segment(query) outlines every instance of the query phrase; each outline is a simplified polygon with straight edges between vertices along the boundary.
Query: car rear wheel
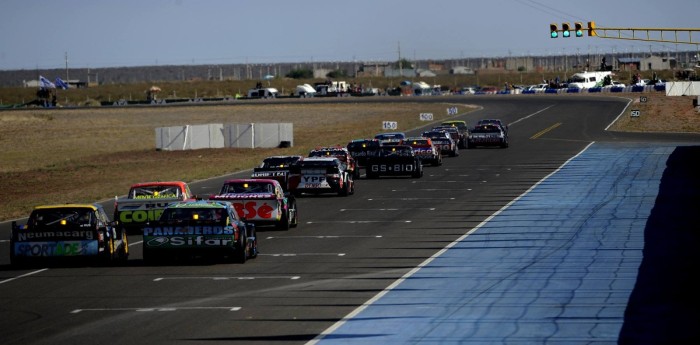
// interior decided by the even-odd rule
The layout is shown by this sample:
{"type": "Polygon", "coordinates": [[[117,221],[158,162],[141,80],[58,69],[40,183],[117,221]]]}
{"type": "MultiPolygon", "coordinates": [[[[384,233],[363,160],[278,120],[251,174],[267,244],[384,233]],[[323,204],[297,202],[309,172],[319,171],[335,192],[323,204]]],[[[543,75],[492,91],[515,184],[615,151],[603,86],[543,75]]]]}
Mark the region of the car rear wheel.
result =
{"type": "Polygon", "coordinates": [[[284,211],[282,216],[280,220],[277,224],[277,229],[282,230],[289,230],[291,224],[290,213],[289,209],[285,210],[287,211],[284,211]]]}
{"type": "Polygon", "coordinates": [[[248,244],[248,239],[245,230],[242,230],[240,236],[238,248],[234,249],[231,257],[232,261],[243,264],[248,260],[250,248],[248,244]]]}

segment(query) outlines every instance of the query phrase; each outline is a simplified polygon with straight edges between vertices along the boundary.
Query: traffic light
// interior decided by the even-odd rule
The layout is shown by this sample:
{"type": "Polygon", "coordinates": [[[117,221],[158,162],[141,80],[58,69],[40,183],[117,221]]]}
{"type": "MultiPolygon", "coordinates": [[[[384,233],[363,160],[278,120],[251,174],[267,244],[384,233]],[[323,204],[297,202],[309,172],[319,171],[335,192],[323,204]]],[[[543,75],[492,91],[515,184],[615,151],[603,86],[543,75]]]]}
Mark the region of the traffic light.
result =
{"type": "Polygon", "coordinates": [[[578,37],[582,37],[583,35],[583,33],[582,28],[583,30],[582,23],[580,22],[575,22],[575,36],[578,37]]]}
{"type": "Polygon", "coordinates": [[[558,28],[557,24],[553,23],[551,24],[550,25],[550,37],[553,38],[557,38],[558,36],[558,28]]]}
{"type": "Polygon", "coordinates": [[[595,22],[593,21],[589,21],[588,24],[588,36],[597,36],[597,34],[595,30],[595,22]]]}
{"type": "Polygon", "coordinates": [[[562,23],[562,37],[566,38],[570,37],[570,24],[568,23],[562,23]]]}

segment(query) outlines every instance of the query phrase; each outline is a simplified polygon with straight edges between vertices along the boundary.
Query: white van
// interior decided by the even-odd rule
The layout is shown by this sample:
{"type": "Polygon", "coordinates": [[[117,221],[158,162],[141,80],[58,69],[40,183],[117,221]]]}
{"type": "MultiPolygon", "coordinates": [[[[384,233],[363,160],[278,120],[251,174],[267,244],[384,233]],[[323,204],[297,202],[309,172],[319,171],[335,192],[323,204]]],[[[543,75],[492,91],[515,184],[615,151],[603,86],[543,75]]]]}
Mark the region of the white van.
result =
{"type": "Polygon", "coordinates": [[[577,73],[572,76],[571,80],[568,84],[568,88],[572,88],[585,89],[603,85],[604,77],[610,75],[611,77],[612,71],[601,71],[599,72],[585,72],[577,73]]]}
{"type": "Polygon", "coordinates": [[[247,97],[250,98],[275,98],[279,97],[279,91],[275,88],[262,88],[260,89],[249,89],[248,92],[247,97]]]}
{"type": "Polygon", "coordinates": [[[298,97],[304,98],[308,97],[312,97],[318,92],[311,85],[307,84],[303,84],[301,85],[297,85],[295,90],[293,96],[298,97]]]}

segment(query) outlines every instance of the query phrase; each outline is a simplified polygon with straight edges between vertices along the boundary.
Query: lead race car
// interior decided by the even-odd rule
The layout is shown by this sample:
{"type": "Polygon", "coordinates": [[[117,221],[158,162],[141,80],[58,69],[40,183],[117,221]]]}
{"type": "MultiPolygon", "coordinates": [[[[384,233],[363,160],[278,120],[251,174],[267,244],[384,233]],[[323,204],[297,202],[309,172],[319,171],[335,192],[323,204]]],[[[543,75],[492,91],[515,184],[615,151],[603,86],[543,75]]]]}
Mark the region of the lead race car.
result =
{"type": "Polygon", "coordinates": [[[296,199],[291,193],[285,192],[280,184],[277,180],[269,179],[233,179],[225,181],[218,195],[211,196],[209,200],[221,200],[230,201],[240,218],[260,226],[269,225],[273,225],[277,228],[283,230],[287,230],[298,225],[298,216],[296,199]]]}
{"type": "Polygon", "coordinates": [[[468,139],[468,148],[474,148],[478,146],[497,146],[501,148],[509,148],[508,136],[507,132],[504,132],[501,126],[494,124],[485,124],[476,126],[471,130],[468,139]]]}
{"type": "Polygon", "coordinates": [[[258,253],[255,226],[239,219],[231,203],[224,201],[198,200],[171,203],[163,211],[160,218],[156,221],[150,222],[143,228],[143,260],[148,263],[171,258],[205,256],[216,256],[244,264],[248,259],[256,257],[258,253]]]}
{"type": "Polygon", "coordinates": [[[127,233],[115,226],[100,204],[62,204],[35,207],[31,213],[26,224],[20,226],[13,220],[10,244],[10,260],[13,265],[20,265],[40,260],[48,260],[52,262],[63,259],[76,258],[94,259],[102,263],[109,263],[115,260],[126,261],[129,253],[127,233]]]}

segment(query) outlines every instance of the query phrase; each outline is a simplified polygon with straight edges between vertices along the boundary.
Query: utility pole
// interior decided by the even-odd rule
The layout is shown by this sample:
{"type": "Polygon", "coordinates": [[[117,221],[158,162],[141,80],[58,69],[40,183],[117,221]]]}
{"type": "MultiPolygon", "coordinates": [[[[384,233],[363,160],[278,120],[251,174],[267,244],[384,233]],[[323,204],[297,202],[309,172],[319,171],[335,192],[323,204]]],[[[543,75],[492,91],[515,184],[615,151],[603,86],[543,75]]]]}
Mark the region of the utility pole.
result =
{"type": "Polygon", "coordinates": [[[65,62],[66,78],[66,82],[70,81],[69,80],[68,63],[68,55],[66,51],[65,54],[65,62]]]}
{"type": "Polygon", "coordinates": [[[401,54],[400,45],[400,40],[398,43],[398,52],[399,68],[399,72],[401,77],[403,77],[402,68],[401,54]]]}

